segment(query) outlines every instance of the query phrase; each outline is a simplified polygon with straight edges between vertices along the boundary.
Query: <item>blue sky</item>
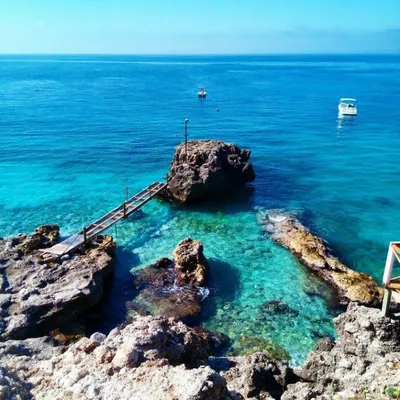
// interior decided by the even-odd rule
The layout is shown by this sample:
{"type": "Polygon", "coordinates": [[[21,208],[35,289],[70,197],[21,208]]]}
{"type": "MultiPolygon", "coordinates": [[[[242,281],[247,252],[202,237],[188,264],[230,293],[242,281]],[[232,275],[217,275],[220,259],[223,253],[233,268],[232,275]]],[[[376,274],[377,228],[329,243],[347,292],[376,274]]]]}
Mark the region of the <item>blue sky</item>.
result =
{"type": "Polygon", "coordinates": [[[0,0],[0,53],[76,53],[147,54],[282,53],[337,53],[400,52],[400,0],[196,0],[0,0]]]}

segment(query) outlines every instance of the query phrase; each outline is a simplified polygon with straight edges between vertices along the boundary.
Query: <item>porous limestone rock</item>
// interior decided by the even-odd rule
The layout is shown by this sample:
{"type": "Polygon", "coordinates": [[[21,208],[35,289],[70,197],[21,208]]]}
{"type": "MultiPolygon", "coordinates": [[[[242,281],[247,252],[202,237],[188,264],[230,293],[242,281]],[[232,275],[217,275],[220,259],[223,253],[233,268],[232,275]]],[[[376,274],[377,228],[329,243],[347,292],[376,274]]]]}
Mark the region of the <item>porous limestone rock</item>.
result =
{"type": "Polygon", "coordinates": [[[317,346],[316,350],[310,354],[306,362],[298,373],[304,382],[290,385],[288,391],[283,395],[282,400],[303,399],[315,399],[319,400],[335,398],[343,400],[360,398],[379,399],[391,399],[385,392],[390,389],[399,389],[400,383],[400,321],[382,316],[379,310],[351,303],[346,312],[335,318],[335,326],[339,336],[335,344],[327,346],[317,346]]]}
{"type": "Polygon", "coordinates": [[[209,365],[218,372],[226,379],[228,388],[232,393],[236,393],[240,399],[279,399],[282,395],[288,385],[298,381],[298,377],[294,375],[293,371],[286,362],[281,362],[272,360],[262,353],[256,353],[246,356],[223,358],[219,358],[209,357],[209,365]]]}
{"type": "Polygon", "coordinates": [[[236,145],[216,140],[190,140],[187,144],[187,158],[185,152],[185,143],[180,144],[176,149],[167,178],[167,196],[181,203],[192,203],[204,200],[215,200],[225,195],[230,191],[241,187],[246,183],[255,180],[255,174],[251,163],[248,162],[250,157],[250,150],[240,150],[236,145]]]}
{"type": "Polygon", "coordinates": [[[154,400],[231,399],[226,387],[226,380],[206,365],[202,365],[212,353],[213,339],[211,334],[191,328],[176,320],[159,317],[137,317],[124,326],[112,330],[106,338],[98,334],[80,340],[67,349],[51,345],[51,338],[32,339],[0,343],[0,362],[6,369],[13,369],[31,388],[32,395],[38,400],[72,399],[121,400],[135,399],[142,400],[154,400]]]}
{"type": "Polygon", "coordinates": [[[28,400],[32,399],[32,395],[30,393],[28,384],[20,379],[16,374],[11,372],[5,368],[0,365],[0,400],[28,400]]]}

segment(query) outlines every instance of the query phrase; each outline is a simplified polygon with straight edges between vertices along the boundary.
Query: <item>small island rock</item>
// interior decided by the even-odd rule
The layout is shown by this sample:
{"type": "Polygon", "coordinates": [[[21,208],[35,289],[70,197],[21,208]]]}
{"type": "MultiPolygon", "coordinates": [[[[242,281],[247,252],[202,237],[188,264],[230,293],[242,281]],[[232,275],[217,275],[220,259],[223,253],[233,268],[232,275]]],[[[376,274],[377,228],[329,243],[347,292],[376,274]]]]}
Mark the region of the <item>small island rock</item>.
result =
{"type": "Polygon", "coordinates": [[[203,252],[203,246],[201,242],[187,237],[178,244],[172,255],[175,261],[175,267],[177,271],[177,284],[181,286],[189,284],[197,286],[202,286],[205,284],[208,268],[208,264],[203,252]]]}
{"type": "Polygon", "coordinates": [[[254,180],[255,176],[252,164],[248,162],[250,157],[250,150],[242,150],[234,144],[225,143],[218,140],[192,140],[187,142],[187,158],[185,152],[185,143],[180,144],[176,149],[167,178],[167,196],[181,203],[193,203],[204,200],[214,200],[220,198],[228,192],[254,180]]]}
{"type": "Polygon", "coordinates": [[[201,310],[200,304],[204,296],[204,289],[202,289],[206,281],[208,269],[208,263],[203,252],[203,245],[198,241],[190,238],[186,238],[179,243],[173,252],[174,261],[164,257],[158,260],[153,264],[136,272],[135,275],[134,285],[140,292],[133,302],[128,302],[128,308],[137,313],[144,315],[148,313],[155,315],[160,315],[178,318],[183,318],[198,314],[201,310]]]}

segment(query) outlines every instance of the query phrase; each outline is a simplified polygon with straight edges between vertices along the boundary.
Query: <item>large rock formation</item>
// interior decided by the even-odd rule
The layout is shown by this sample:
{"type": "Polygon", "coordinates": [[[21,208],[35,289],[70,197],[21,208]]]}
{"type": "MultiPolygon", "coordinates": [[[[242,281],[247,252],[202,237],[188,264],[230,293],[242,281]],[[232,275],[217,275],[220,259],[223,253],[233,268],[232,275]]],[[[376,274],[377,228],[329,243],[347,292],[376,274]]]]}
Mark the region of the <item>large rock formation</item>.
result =
{"type": "Polygon", "coordinates": [[[336,330],[339,336],[337,342],[330,342],[325,340],[317,346],[316,350],[310,354],[302,369],[298,373],[304,382],[288,386],[289,390],[283,395],[282,400],[327,399],[337,398],[342,400],[353,399],[385,399],[396,398],[389,394],[396,391],[400,392],[400,321],[387,318],[382,316],[379,310],[351,303],[347,311],[335,319],[336,330]]]}
{"type": "Polygon", "coordinates": [[[292,252],[299,260],[304,265],[334,288],[338,296],[340,303],[347,304],[350,302],[357,302],[361,304],[375,306],[381,303],[383,291],[369,275],[352,270],[343,264],[336,258],[332,255],[321,239],[314,235],[307,229],[295,218],[289,215],[280,213],[271,213],[267,214],[261,213],[259,217],[260,222],[275,241],[292,252]]]}
{"type": "Polygon", "coordinates": [[[224,195],[229,191],[254,180],[255,176],[252,164],[248,162],[250,155],[250,150],[241,150],[235,145],[216,140],[192,140],[187,142],[187,158],[185,152],[185,144],[183,143],[176,148],[167,179],[167,192],[168,196],[182,203],[191,203],[203,200],[214,200],[224,195]]]}
{"type": "Polygon", "coordinates": [[[95,245],[84,253],[64,256],[60,261],[44,262],[37,250],[42,248],[51,246],[57,242],[59,234],[59,227],[55,225],[40,226],[32,235],[21,235],[15,238],[0,240],[0,285],[1,289],[0,300],[0,335],[2,339],[15,338],[23,338],[43,334],[76,317],[81,313],[99,302],[103,292],[104,281],[113,269],[112,254],[115,247],[111,237],[104,237],[103,243],[95,245]]]}
{"type": "Polygon", "coordinates": [[[153,264],[143,269],[136,272],[134,281],[135,287],[139,290],[139,294],[133,302],[128,303],[128,308],[132,309],[136,312],[143,314],[149,313],[153,315],[160,315],[178,318],[183,318],[194,315],[199,313],[201,309],[200,304],[206,293],[206,289],[202,287],[206,281],[208,269],[208,264],[203,252],[203,245],[198,241],[187,238],[178,244],[176,248],[173,252],[173,260],[166,258],[162,258],[158,260],[153,264]]]}

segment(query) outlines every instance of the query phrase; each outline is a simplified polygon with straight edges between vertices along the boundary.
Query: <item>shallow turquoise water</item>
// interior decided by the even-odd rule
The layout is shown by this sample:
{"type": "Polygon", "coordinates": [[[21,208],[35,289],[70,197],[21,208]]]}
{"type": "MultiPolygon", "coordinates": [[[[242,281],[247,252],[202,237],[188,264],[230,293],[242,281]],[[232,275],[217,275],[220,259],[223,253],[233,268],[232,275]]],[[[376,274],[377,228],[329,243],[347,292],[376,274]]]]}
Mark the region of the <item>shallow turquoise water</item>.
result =
{"type": "Polygon", "coordinates": [[[104,310],[104,320],[111,325],[124,313],[123,303],[133,296],[130,271],[170,254],[177,242],[187,236],[202,240],[212,267],[209,298],[205,299],[201,321],[205,326],[222,330],[235,339],[244,334],[273,340],[289,351],[295,363],[301,361],[320,335],[333,333],[330,310],[324,299],[311,294],[317,292],[327,295],[328,290],[305,271],[288,252],[272,243],[263,233],[257,221],[257,212],[273,208],[296,211],[303,222],[328,241],[338,256],[351,267],[370,273],[377,279],[381,278],[388,241],[398,239],[399,197],[397,152],[400,144],[400,90],[397,83],[400,77],[400,56],[163,57],[1,56],[0,61],[0,115],[2,138],[0,145],[0,234],[4,236],[30,231],[42,223],[59,223],[65,237],[124,200],[124,189],[127,184],[131,193],[166,175],[174,148],[182,139],[184,118],[190,118],[190,138],[218,138],[250,148],[257,175],[254,193],[227,204],[208,205],[200,208],[185,209],[154,201],[144,208],[144,213],[118,225],[118,265],[110,303],[104,310]],[[299,312],[297,317],[281,315],[261,318],[259,308],[265,300],[280,299],[299,312]],[[359,99],[359,114],[356,119],[337,119],[337,100],[343,96],[353,96],[359,99]],[[205,85],[210,97],[203,102],[196,99],[198,85],[205,85]]]}

